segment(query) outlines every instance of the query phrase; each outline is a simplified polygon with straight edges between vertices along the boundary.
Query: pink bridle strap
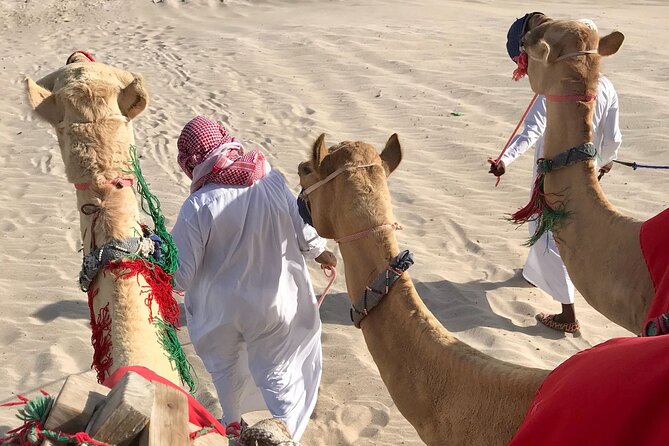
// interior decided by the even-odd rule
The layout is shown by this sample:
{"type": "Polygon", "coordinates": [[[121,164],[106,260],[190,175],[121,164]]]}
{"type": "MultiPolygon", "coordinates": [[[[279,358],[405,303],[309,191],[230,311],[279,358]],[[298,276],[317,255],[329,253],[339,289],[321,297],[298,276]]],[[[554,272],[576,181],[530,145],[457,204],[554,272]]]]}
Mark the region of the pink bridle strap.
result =
{"type": "Polygon", "coordinates": [[[396,222],[395,223],[389,224],[380,225],[370,229],[349,235],[335,240],[339,244],[363,238],[370,234],[375,232],[388,231],[394,231],[403,229],[402,225],[396,222]]]}
{"type": "Polygon", "coordinates": [[[596,95],[589,95],[545,95],[546,100],[556,102],[591,102],[596,99],[596,95]]]}
{"type": "MultiPolygon", "coordinates": [[[[121,189],[125,187],[129,187],[133,186],[134,182],[134,178],[119,178],[121,177],[106,181],[104,184],[109,184],[117,188],[117,189],[121,189]]],[[[92,183],[74,183],[75,190],[88,190],[92,183]]]]}

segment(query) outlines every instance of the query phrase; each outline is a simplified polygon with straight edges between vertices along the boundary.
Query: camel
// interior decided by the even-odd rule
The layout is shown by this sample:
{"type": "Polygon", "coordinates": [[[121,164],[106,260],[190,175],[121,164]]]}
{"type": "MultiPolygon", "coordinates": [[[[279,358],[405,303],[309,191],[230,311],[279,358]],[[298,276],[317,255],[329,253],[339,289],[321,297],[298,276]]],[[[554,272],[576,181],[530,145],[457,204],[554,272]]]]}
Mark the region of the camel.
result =
{"type": "MultiPolygon", "coordinates": [[[[68,181],[76,186],[77,207],[80,211],[80,227],[84,256],[91,254],[97,247],[143,234],[137,200],[132,186],[130,147],[135,143],[131,121],[147,107],[149,98],[141,76],[90,60],[82,53],[75,53],[64,67],[35,82],[27,78],[27,90],[30,103],[39,116],[55,128],[68,181]]],[[[110,267],[96,276],[87,288],[93,333],[94,357],[93,363],[98,375],[98,380],[102,382],[122,366],[144,366],[176,384],[180,384],[180,376],[161,345],[160,332],[151,321],[161,313],[157,299],[146,302],[147,290],[151,288],[143,275],[130,274],[127,268],[110,267]]]]}
{"type": "MultiPolygon", "coordinates": [[[[597,179],[593,161],[590,159],[545,173],[544,187],[545,199],[549,207],[567,216],[557,221],[552,229],[562,258],[575,286],[590,305],[610,320],[635,333],[640,333],[645,322],[655,293],[654,285],[648,270],[640,242],[640,233],[643,223],[623,215],[616,210],[606,198],[597,179]]],[[[532,90],[547,97],[547,124],[545,132],[545,159],[550,160],[570,149],[592,141],[592,117],[601,57],[616,54],[624,39],[623,34],[617,31],[600,38],[597,32],[580,22],[552,20],[542,14],[533,14],[528,23],[528,30],[523,39],[524,49],[528,56],[527,72],[532,90]]]]}
{"type": "Polygon", "coordinates": [[[337,240],[343,260],[352,321],[362,330],[365,341],[388,391],[401,413],[413,426],[427,445],[483,445],[642,444],[653,444],[668,434],[665,420],[669,413],[669,393],[662,384],[669,369],[669,363],[657,360],[666,349],[669,336],[616,338],[572,356],[551,372],[507,363],[483,354],[460,341],[438,322],[422,302],[406,270],[412,262],[409,251],[398,254],[398,245],[393,230],[398,228],[393,215],[386,179],[398,166],[402,158],[402,150],[397,135],[391,136],[380,156],[368,143],[346,141],[326,149],[322,134],[313,146],[311,160],[299,164],[298,171],[305,201],[319,235],[337,240]]]}
{"type": "MultiPolygon", "coordinates": [[[[185,356],[173,333],[166,333],[169,325],[178,325],[179,308],[171,293],[170,277],[163,264],[153,263],[149,271],[138,269],[137,257],[145,258],[160,250],[163,257],[177,252],[165,252],[165,239],[159,246],[140,224],[138,203],[131,185],[137,180],[142,186],[140,178],[133,178],[137,168],[130,149],[135,143],[131,121],[147,108],[149,97],[141,76],[94,61],[86,52],[75,52],[65,66],[35,82],[29,79],[26,84],[29,102],[40,118],[55,126],[68,181],[75,184],[85,265],[87,256],[109,243],[127,250],[129,246],[118,241],[140,239],[128,254],[111,258],[110,263],[96,274],[89,274],[84,267],[79,284],[88,292],[94,351],[93,365],[100,381],[109,385],[120,378],[127,368],[137,372],[144,368],[176,384],[186,384],[194,391],[194,382],[183,375],[189,371],[185,356]],[[172,336],[173,344],[166,344],[165,338],[172,336]]],[[[265,419],[242,431],[243,437],[239,444],[256,444],[256,440],[268,445],[280,444],[295,445],[282,422],[274,419],[265,419]]],[[[201,411],[206,410],[191,398],[189,403],[201,411]]],[[[221,427],[218,431],[223,436],[226,430],[221,427]]],[[[217,423],[211,415],[206,418],[217,423]]]]}
{"type": "MultiPolygon", "coordinates": [[[[422,440],[429,445],[506,445],[517,430],[534,395],[549,371],[523,367],[492,358],[459,341],[439,323],[422,302],[408,274],[403,273],[386,296],[360,323],[365,340],[385,384],[403,416],[413,425],[422,440]]],[[[397,240],[392,232],[394,220],[386,178],[401,162],[401,147],[397,135],[392,136],[380,156],[372,146],[363,142],[344,142],[327,149],[322,134],[315,143],[311,160],[300,164],[298,171],[305,196],[308,201],[315,227],[321,236],[338,240],[345,267],[346,286],[352,302],[362,312],[367,312],[356,302],[372,279],[388,269],[389,262],[398,252],[397,240]]]]}

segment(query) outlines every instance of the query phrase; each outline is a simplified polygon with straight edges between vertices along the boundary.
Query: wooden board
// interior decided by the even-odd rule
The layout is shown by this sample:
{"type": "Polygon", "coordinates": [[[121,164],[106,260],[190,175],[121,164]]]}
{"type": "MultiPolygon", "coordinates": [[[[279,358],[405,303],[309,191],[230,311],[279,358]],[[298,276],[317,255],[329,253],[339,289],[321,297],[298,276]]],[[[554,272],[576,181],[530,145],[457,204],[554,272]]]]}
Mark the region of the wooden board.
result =
{"type": "Polygon", "coordinates": [[[70,375],[66,380],[49,413],[45,426],[46,430],[75,433],[84,431],[96,407],[103,403],[110,389],[98,383],[94,374],[90,373],[75,375],[70,375]]]}
{"type": "Polygon", "coordinates": [[[189,433],[190,433],[188,420],[188,401],[186,395],[181,391],[166,384],[154,382],[155,392],[151,417],[148,426],[144,428],[140,437],[139,446],[187,446],[190,444],[189,433]]]}
{"type": "Polygon", "coordinates": [[[131,443],[147,425],[150,419],[153,407],[155,387],[153,383],[133,372],[128,372],[111,391],[105,403],[95,412],[86,429],[87,433],[98,441],[121,446],[125,446],[131,443]]]}

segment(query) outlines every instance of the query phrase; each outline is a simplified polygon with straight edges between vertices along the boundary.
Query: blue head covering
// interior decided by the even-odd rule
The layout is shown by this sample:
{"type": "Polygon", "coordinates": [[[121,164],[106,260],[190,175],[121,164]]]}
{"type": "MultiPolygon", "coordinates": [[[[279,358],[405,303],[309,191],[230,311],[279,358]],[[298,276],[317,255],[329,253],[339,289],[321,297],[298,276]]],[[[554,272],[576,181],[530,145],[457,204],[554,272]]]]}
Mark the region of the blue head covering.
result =
{"type": "Polygon", "coordinates": [[[507,34],[507,41],[506,45],[509,56],[512,60],[521,55],[521,40],[527,31],[527,26],[530,19],[533,15],[542,13],[536,12],[529,13],[518,19],[511,25],[507,34]]]}

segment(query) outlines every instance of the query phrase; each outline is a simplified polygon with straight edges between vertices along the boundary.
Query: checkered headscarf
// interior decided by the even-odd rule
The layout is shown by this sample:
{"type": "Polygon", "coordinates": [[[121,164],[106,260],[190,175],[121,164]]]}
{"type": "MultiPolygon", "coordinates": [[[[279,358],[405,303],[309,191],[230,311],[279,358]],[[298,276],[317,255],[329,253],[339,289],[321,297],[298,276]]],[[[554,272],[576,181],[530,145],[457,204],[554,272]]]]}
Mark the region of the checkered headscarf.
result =
{"type": "Polygon", "coordinates": [[[234,136],[230,135],[224,126],[203,116],[198,116],[186,124],[177,141],[178,151],[177,161],[183,170],[192,180],[191,193],[196,191],[205,184],[209,182],[232,185],[249,186],[266,174],[265,156],[259,150],[254,150],[245,154],[242,145],[234,136]]]}

